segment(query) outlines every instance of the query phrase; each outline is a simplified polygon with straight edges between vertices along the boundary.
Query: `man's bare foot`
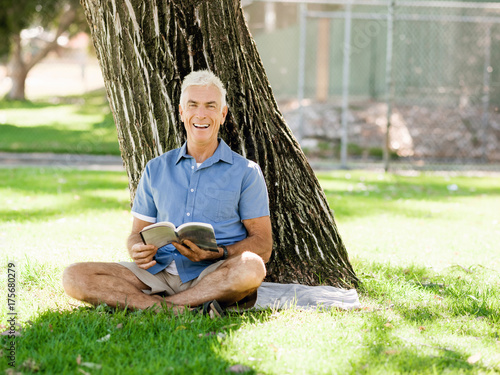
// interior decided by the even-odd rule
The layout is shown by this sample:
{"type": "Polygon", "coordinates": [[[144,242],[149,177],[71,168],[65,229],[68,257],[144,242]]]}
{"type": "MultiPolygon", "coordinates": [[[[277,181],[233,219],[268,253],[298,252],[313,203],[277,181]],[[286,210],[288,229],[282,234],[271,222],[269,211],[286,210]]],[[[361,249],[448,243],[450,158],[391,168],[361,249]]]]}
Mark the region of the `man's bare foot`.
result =
{"type": "Polygon", "coordinates": [[[173,312],[175,316],[183,314],[186,310],[186,307],[181,305],[176,305],[168,301],[167,301],[162,297],[158,295],[153,295],[151,296],[158,300],[159,301],[147,309],[149,310],[149,309],[157,313],[161,313],[169,310],[173,312]]]}

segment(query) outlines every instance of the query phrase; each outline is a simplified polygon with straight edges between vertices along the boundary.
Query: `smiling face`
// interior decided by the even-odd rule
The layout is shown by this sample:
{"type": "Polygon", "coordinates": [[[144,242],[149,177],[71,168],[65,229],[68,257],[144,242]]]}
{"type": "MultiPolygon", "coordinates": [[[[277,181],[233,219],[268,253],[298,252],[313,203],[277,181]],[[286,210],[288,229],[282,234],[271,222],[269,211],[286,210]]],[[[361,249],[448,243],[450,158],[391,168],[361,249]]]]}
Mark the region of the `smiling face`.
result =
{"type": "Polygon", "coordinates": [[[227,112],[227,106],[221,107],[221,94],[218,88],[212,85],[206,86],[196,86],[186,87],[184,95],[184,103],[179,104],[179,112],[187,133],[188,145],[199,147],[204,147],[216,149],[218,144],[217,138],[220,125],[224,123],[227,112]]]}

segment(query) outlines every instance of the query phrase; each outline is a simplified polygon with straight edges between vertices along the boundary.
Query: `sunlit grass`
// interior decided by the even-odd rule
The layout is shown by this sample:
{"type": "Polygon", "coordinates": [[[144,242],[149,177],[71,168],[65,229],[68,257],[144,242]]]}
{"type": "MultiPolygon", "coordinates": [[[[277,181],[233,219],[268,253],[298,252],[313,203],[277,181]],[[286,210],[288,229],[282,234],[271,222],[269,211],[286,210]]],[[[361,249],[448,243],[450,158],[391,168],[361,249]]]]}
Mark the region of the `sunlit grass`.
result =
{"type": "MultiPolygon", "coordinates": [[[[410,177],[364,172],[332,172],[319,174],[356,273],[362,282],[358,291],[362,307],[354,311],[329,310],[319,311],[269,311],[235,314],[215,321],[190,314],[174,317],[168,312],[157,315],[147,312],[115,312],[106,307],[88,308],[64,295],[60,276],[66,266],[77,261],[117,261],[129,259],[124,245],[131,223],[127,178],[125,172],[95,172],[31,168],[0,170],[0,267],[6,269],[8,260],[15,260],[19,268],[18,289],[18,322],[24,327],[17,339],[16,370],[25,373],[95,373],[112,374],[167,373],[192,374],[223,373],[236,364],[248,374],[456,374],[491,374],[500,372],[500,282],[497,243],[500,236],[500,185],[495,177],[482,178],[430,175],[410,177]]],[[[0,370],[8,368],[6,353],[7,338],[3,335],[0,350],[0,370]]],[[[6,304],[0,306],[1,325],[6,323],[6,304]]],[[[2,272],[0,279],[2,286],[6,281],[2,272]]]]}
{"type": "Polygon", "coordinates": [[[21,102],[11,101],[0,101],[0,122],[1,126],[0,151],[19,152],[45,152],[68,153],[107,154],[119,155],[119,151],[115,126],[105,95],[102,90],[76,97],[62,98],[56,98],[51,101],[21,102]]]}
{"type": "Polygon", "coordinates": [[[331,174],[325,173],[319,175],[331,208],[334,210],[336,220],[351,257],[368,257],[374,260],[397,264],[418,263],[440,269],[456,264],[468,267],[475,264],[482,264],[500,270],[500,261],[497,242],[500,237],[500,181],[498,177],[483,178],[443,175],[423,175],[412,177],[384,174],[357,172],[336,172],[331,174]]]}

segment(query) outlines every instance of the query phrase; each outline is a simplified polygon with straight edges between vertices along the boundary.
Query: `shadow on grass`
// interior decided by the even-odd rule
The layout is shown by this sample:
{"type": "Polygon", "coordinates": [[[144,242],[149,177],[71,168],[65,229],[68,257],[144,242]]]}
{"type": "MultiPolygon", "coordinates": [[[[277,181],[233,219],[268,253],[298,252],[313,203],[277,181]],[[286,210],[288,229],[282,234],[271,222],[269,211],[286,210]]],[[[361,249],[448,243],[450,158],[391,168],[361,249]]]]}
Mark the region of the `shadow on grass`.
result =
{"type": "Polygon", "coordinates": [[[13,192],[19,192],[22,194],[52,194],[56,195],[69,192],[76,193],[94,193],[99,190],[110,191],[121,191],[128,188],[128,180],[125,172],[71,170],[60,168],[19,168],[15,169],[0,169],[0,189],[7,189],[13,192]]]}
{"type": "Polygon", "coordinates": [[[357,355],[357,360],[350,361],[351,367],[357,370],[351,373],[361,374],[366,373],[411,373],[416,374],[451,373],[464,373],[481,370],[488,370],[484,367],[467,363],[468,354],[435,345],[428,345],[425,339],[418,340],[413,337],[406,337],[395,335],[392,328],[386,327],[387,318],[381,314],[375,313],[365,320],[363,329],[366,333],[363,337],[361,353],[357,355]]]}
{"type": "MultiPolygon", "coordinates": [[[[234,315],[215,320],[192,313],[187,313],[174,317],[170,311],[157,314],[150,311],[115,311],[102,305],[95,308],[81,307],[72,311],[45,311],[22,332],[22,336],[16,338],[17,354],[16,369],[25,373],[64,373],[91,372],[98,369],[105,374],[169,373],[182,374],[223,374],[232,364],[220,355],[226,337],[239,328],[246,318],[234,315]]],[[[245,374],[256,374],[250,368],[245,374]]],[[[7,361],[5,357],[0,358],[0,363],[7,361]]]]}
{"type": "Polygon", "coordinates": [[[8,118],[12,118],[11,123],[2,125],[2,137],[0,141],[0,150],[14,152],[41,152],[87,154],[107,154],[120,155],[118,141],[113,118],[103,89],[80,96],[56,97],[48,101],[31,102],[5,101],[0,102],[0,110],[6,110],[8,118]],[[32,124],[30,126],[20,126],[16,121],[32,124]],[[94,123],[96,115],[103,120],[94,123]]]}
{"type": "Polygon", "coordinates": [[[60,199],[54,204],[49,207],[37,208],[31,208],[12,210],[8,208],[0,208],[0,222],[5,222],[14,221],[20,224],[26,222],[45,221],[65,215],[71,215],[89,212],[90,208],[93,211],[103,211],[119,209],[126,210],[130,210],[130,204],[122,199],[110,197],[103,198],[91,196],[91,192],[84,195],[79,195],[77,199],[69,197],[66,199],[60,199]]]}
{"type": "Polygon", "coordinates": [[[480,363],[469,363],[468,359],[473,353],[467,352],[466,345],[450,345],[445,343],[470,339],[494,342],[498,340],[498,333],[493,327],[497,326],[500,318],[500,292],[497,284],[487,281],[496,279],[497,271],[479,267],[472,270],[465,270],[458,267],[452,267],[437,274],[428,268],[418,266],[400,267],[387,264],[372,263],[360,265],[357,273],[362,282],[360,290],[361,299],[378,305],[373,310],[364,314],[363,337],[361,351],[350,363],[355,373],[409,373],[422,374],[445,373],[491,373],[492,368],[480,363]]]}
{"type": "Polygon", "coordinates": [[[445,209],[441,212],[436,211],[432,212],[424,207],[416,207],[416,203],[425,201],[434,203],[438,202],[447,203],[454,199],[467,197],[490,196],[500,196],[500,189],[496,178],[482,178],[462,177],[446,178],[442,176],[433,176],[405,177],[394,175],[379,175],[383,178],[378,179],[376,175],[370,174],[363,175],[362,172],[358,172],[359,176],[347,178],[319,172],[318,177],[323,187],[331,208],[336,216],[347,218],[382,214],[387,213],[413,218],[428,218],[439,217],[446,214],[445,209]]]}
{"type": "Polygon", "coordinates": [[[60,103],[47,101],[32,101],[8,100],[4,99],[0,101],[0,109],[21,109],[25,110],[34,109],[42,109],[46,108],[55,107],[61,105],[60,103]]]}
{"type": "MultiPolygon", "coordinates": [[[[325,193],[349,195],[369,199],[389,199],[442,200],[450,197],[471,196],[486,194],[487,195],[500,195],[500,189],[497,178],[453,177],[445,177],[434,175],[414,177],[399,176],[394,174],[388,175],[383,175],[383,179],[378,179],[373,174],[369,174],[372,178],[357,179],[353,178],[347,179],[342,177],[338,177],[323,173],[318,173],[318,177],[325,186],[325,193]],[[327,184],[333,181],[333,186],[327,184]]],[[[362,176],[362,172],[358,172],[362,176]]]]}
{"type": "Polygon", "coordinates": [[[18,169],[0,169],[0,192],[6,203],[0,208],[1,221],[17,221],[21,222],[39,220],[45,220],[62,214],[66,215],[97,210],[130,210],[127,175],[123,172],[76,171],[64,169],[50,168],[41,169],[35,168],[20,168],[18,169]]]}
{"type": "Polygon", "coordinates": [[[98,88],[100,89],[93,90],[81,95],[56,96],[33,101],[29,100],[24,100],[26,101],[4,99],[0,100],[0,109],[40,109],[53,107],[55,108],[59,106],[71,104],[83,106],[86,104],[96,106],[110,108],[106,96],[105,88],[98,88]]]}
{"type": "MultiPolygon", "coordinates": [[[[296,311],[291,314],[269,311],[234,314],[215,320],[197,315],[187,314],[175,317],[169,312],[155,314],[149,311],[118,311],[102,306],[95,308],[81,307],[71,311],[44,311],[16,339],[18,349],[16,370],[26,373],[73,373],[98,369],[107,374],[161,373],[192,374],[225,373],[230,366],[237,364],[235,357],[243,350],[250,356],[260,353],[266,363],[255,363],[256,368],[276,365],[275,369],[289,368],[287,359],[282,362],[277,359],[274,344],[283,349],[284,356],[297,351],[309,353],[312,358],[322,359],[316,352],[314,345],[323,345],[321,353],[335,352],[335,337],[342,335],[350,336],[351,340],[345,340],[348,366],[342,373],[406,373],[423,374],[446,373],[493,373],[496,368],[488,367],[488,362],[468,363],[471,353],[466,345],[455,345],[452,341],[472,340],[481,344],[482,348],[498,339],[498,332],[495,328],[500,312],[500,293],[496,284],[484,288],[498,273],[478,266],[465,271],[459,267],[452,267],[439,274],[422,266],[395,267],[387,264],[363,263],[357,271],[363,282],[360,294],[363,299],[373,301],[378,307],[370,311],[361,310],[351,311],[325,310],[316,313],[296,311]],[[476,305],[463,303],[467,294],[479,300],[486,297],[485,309],[478,311],[476,305]],[[277,344],[275,336],[279,334],[283,328],[290,336],[277,344]],[[273,354],[268,358],[259,351],[261,347],[273,354]],[[240,328],[252,335],[247,340],[241,335],[240,328]],[[331,320],[315,319],[318,314],[331,320]],[[276,327],[266,331],[266,323],[276,327]]],[[[299,363],[294,365],[297,373],[312,373],[317,369],[312,362],[309,372],[299,363]]],[[[36,271],[41,274],[48,272],[48,266],[36,271]]],[[[6,363],[5,355],[0,361],[0,367],[6,363]]],[[[250,369],[246,374],[255,374],[256,370],[250,369]]],[[[6,338],[2,337],[0,341],[5,347],[6,338]]],[[[29,285],[37,286],[35,279],[29,285]]]]}
{"type": "MultiPolygon", "coordinates": [[[[500,281],[498,281],[498,271],[482,267],[464,269],[458,266],[449,268],[437,273],[426,267],[413,265],[409,266],[393,266],[389,264],[372,263],[363,265],[363,269],[370,269],[369,274],[357,269],[356,273],[361,281],[360,294],[386,306],[390,300],[390,309],[398,314],[406,321],[421,325],[441,319],[467,317],[476,319],[493,324],[500,322],[500,281]]],[[[475,334],[479,337],[483,334],[478,330],[475,334]]]]}
{"type": "Polygon", "coordinates": [[[62,129],[52,125],[28,127],[22,127],[6,124],[2,124],[2,139],[0,142],[0,150],[12,152],[42,152],[61,153],[84,154],[103,154],[120,155],[116,131],[113,126],[111,129],[105,121],[93,124],[94,131],[80,130],[62,129]]]}

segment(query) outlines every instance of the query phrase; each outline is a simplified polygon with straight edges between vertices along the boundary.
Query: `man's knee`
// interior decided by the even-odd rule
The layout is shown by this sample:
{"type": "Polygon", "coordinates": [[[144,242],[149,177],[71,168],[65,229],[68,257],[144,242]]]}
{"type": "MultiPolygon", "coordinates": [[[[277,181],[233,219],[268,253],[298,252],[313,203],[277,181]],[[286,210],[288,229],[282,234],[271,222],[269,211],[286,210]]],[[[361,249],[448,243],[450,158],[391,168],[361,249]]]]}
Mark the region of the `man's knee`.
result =
{"type": "Polygon", "coordinates": [[[233,273],[236,284],[239,284],[238,287],[252,288],[256,288],[261,284],[264,279],[266,275],[266,270],[264,262],[261,257],[256,254],[252,252],[245,252],[240,255],[240,259],[234,264],[233,269],[233,273]]]}
{"type": "Polygon", "coordinates": [[[106,273],[106,271],[109,267],[107,263],[91,262],[82,262],[80,263],[74,263],[70,265],[63,271],[62,282],[65,292],[72,297],[81,300],[85,300],[86,296],[86,292],[88,288],[96,284],[95,277],[100,274],[106,273]]]}
{"type": "Polygon", "coordinates": [[[88,264],[84,263],[75,263],[70,265],[65,269],[63,273],[62,280],[63,287],[66,293],[72,297],[79,299],[82,299],[81,291],[86,279],[88,279],[88,264]]]}
{"type": "Polygon", "coordinates": [[[255,274],[258,278],[263,280],[266,275],[266,269],[265,264],[262,258],[258,255],[252,252],[246,252],[242,253],[243,263],[244,263],[246,267],[251,268],[255,274]]]}

